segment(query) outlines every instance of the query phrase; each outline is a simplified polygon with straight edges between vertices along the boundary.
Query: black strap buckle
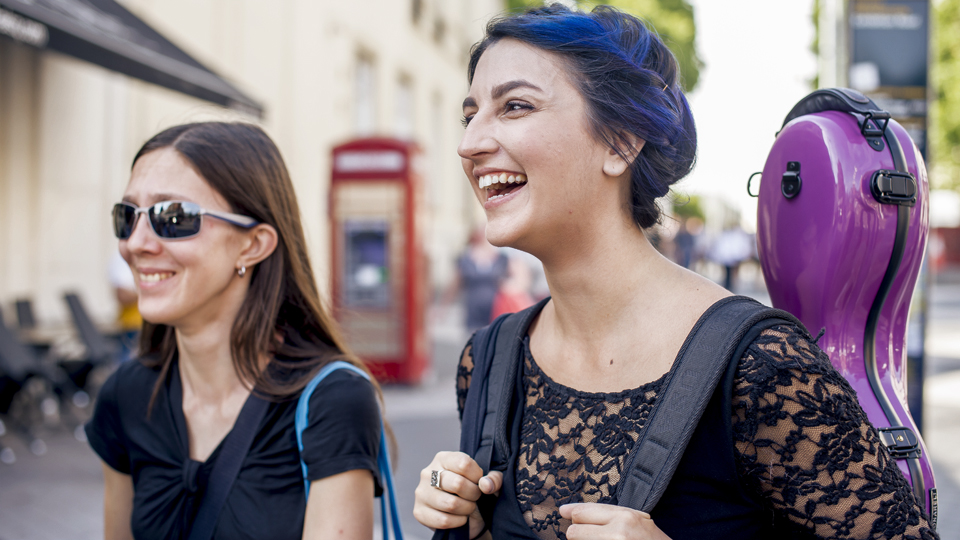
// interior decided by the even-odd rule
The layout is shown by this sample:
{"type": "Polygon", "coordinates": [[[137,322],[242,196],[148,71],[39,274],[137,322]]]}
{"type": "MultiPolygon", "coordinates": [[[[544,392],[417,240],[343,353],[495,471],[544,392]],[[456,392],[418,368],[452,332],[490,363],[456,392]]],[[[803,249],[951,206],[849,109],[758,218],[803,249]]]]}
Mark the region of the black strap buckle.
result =
{"type": "Polygon", "coordinates": [[[887,128],[888,123],[891,117],[889,112],[878,110],[863,113],[864,120],[861,126],[861,133],[866,137],[883,137],[887,128]]]}
{"type": "Polygon", "coordinates": [[[899,459],[908,458],[920,458],[922,454],[919,444],[919,440],[915,433],[908,427],[896,426],[897,427],[883,428],[878,429],[881,440],[888,450],[892,457],[899,459]]]}
{"type": "Polygon", "coordinates": [[[870,185],[872,194],[876,200],[884,204],[892,204],[911,207],[915,205],[917,196],[917,185],[915,177],[911,174],[888,170],[878,170],[872,176],[870,185]]]}

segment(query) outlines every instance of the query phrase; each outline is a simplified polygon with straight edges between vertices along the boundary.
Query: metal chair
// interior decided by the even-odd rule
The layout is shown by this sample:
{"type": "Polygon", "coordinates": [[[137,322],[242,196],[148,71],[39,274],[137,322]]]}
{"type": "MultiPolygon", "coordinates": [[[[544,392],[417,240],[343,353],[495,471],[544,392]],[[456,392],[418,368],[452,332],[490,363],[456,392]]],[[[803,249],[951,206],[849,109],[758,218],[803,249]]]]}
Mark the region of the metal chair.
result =
{"type": "Polygon", "coordinates": [[[62,361],[61,363],[77,386],[84,389],[87,385],[87,379],[91,371],[98,366],[108,366],[114,363],[119,348],[117,342],[108,338],[96,326],[76,293],[65,293],[64,298],[69,308],[74,326],[80,339],[86,349],[86,358],[79,360],[62,361]]]}
{"type": "Polygon", "coordinates": [[[22,329],[36,328],[36,320],[34,314],[32,302],[30,299],[20,299],[15,301],[16,314],[17,312],[18,326],[22,329]]]}
{"type": "MultiPolygon", "coordinates": [[[[4,432],[8,423],[13,432],[23,439],[32,453],[42,455],[46,450],[46,443],[36,435],[36,430],[47,418],[58,413],[57,397],[63,402],[65,397],[71,397],[78,391],[66,376],[37,356],[34,350],[20,342],[14,333],[4,325],[0,324],[0,417],[7,421],[2,423],[4,432]]],[[[13,450],[0,443],[0,462],[11,463],[16,459],[13,450]]]]}

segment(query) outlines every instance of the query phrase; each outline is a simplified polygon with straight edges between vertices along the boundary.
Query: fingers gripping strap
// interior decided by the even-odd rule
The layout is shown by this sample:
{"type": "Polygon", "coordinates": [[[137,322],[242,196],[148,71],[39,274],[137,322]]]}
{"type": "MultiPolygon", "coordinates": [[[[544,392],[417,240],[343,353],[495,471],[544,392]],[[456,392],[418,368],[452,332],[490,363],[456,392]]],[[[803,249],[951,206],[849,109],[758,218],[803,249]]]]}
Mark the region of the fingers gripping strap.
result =
{"type": "Polygon", "coordinates": [[[649,512],[653,509],[669,483],[692,435],[722,375],[745,334],[760,320],[775,317],[798,323],[795,318],[784,312],[765,307],[751,299],[743,297],[729,297],[716,303],[703,314],[681,349],[674,367],[665,382],[659,398],[628,459],[627,474],[618,489],[619,505],[649,512]]]}
{"type": "MultiPolygon", "coordinates": [[[[383,489],[383,494],[380,501],[381,507],[382,528],[384,540],[388,540],[391,528],[396,540],[403,539],[393,480],[388,446],[382,420],[378,456],[378,467],[383,489]]],[[[353,372],[370,381],[369,375],[361,369],[345,361],[336,361],[325,365],[307,385],[299,398],[295,415],[295,427],[298,449],[302,457],[303,449],[303,432],[309,424],[308,418],[310,397],[316,388],[328,375],[339,369],[345,369],[353,372]]],[[[306,496],[309,500],[310,483],[307,466],[301,456],[301,466],[306,496]]]]}

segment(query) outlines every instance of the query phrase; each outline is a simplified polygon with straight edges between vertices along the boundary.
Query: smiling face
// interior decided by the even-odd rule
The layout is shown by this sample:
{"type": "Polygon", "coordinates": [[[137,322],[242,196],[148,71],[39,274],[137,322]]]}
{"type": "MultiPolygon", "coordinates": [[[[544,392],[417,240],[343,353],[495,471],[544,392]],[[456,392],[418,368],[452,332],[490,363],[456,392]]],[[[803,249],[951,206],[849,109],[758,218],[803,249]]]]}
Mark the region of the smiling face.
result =
{"type": "Polygon", "coordinates": [[[464,107],[466,129],[458,150],[466,174],[487,214],[487,238],[495,245],[508,245],[542,256],[544,251],[585,233],[596,216],[611,212],[623,219],[623,183],[617,177],[627,168],[604,169],[620,159],[611,149],[594,137],[588,124],[586,102],[572,83],[566,66],[560,56],[512,39],[503,39],[490,46],[480,57],[464,107]]]}
{"type": "MultiPolygon", "coordinates": [[[[144,319],[152,323],[184,328],[213,321],[233,321],[246,293],[248,281],[237,277],[236,269],[252,233],[214,218],[203,218],[200,233],[187,239],[168,240],[158,237],[150,226],[148,217],[143,213],[138,220],[130,237],[119,242],[120,252],[133,271],[139,295],[139,309],[144,319]]],[[[142,207],[164,201],[177,200],[193,202],[207,210],[232,211],[225,199],[210,186],[180,154],[171,148],[163,148],[146,154],[135,163],[123,201],[142,207]]]]}

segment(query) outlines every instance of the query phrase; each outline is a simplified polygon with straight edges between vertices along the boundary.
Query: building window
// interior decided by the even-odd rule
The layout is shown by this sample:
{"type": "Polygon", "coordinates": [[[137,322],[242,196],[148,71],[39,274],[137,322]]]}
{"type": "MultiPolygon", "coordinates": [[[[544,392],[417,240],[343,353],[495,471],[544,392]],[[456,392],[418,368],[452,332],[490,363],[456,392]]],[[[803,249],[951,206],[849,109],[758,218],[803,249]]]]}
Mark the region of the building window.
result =
{"type": "Polygon", "coordinates": [[[423,11],[423,0],[412,0],[411,5],[411,11],[412,21],[414,25],[418,25],[421,19],[423,11]]]}
{"type": "Polygon", "coordinates": [[[405,139],[412,139],[414,128],[414,111],[412,81],[408,76],[402,75],[398,81],[396,96],[395,127],[395,134],[398,138],[405,139]]]}
{"type": "Polygon", "coordinates": [[[434,21],[433,36],[434,41],[438,44],[442,44],[445,38],[446,30],[446,23],[442,18],[438,16],[434,21]]]}
{"type": "Polygon", "coordinates": [[[356,133],[361,136],[370,135],[376,130],[377,117],[376,112],[376,78],[374,62],[370,56],[361,54],[358,58],[355,76],[355,97],[356,95],[354,126],[356,133]]]}

